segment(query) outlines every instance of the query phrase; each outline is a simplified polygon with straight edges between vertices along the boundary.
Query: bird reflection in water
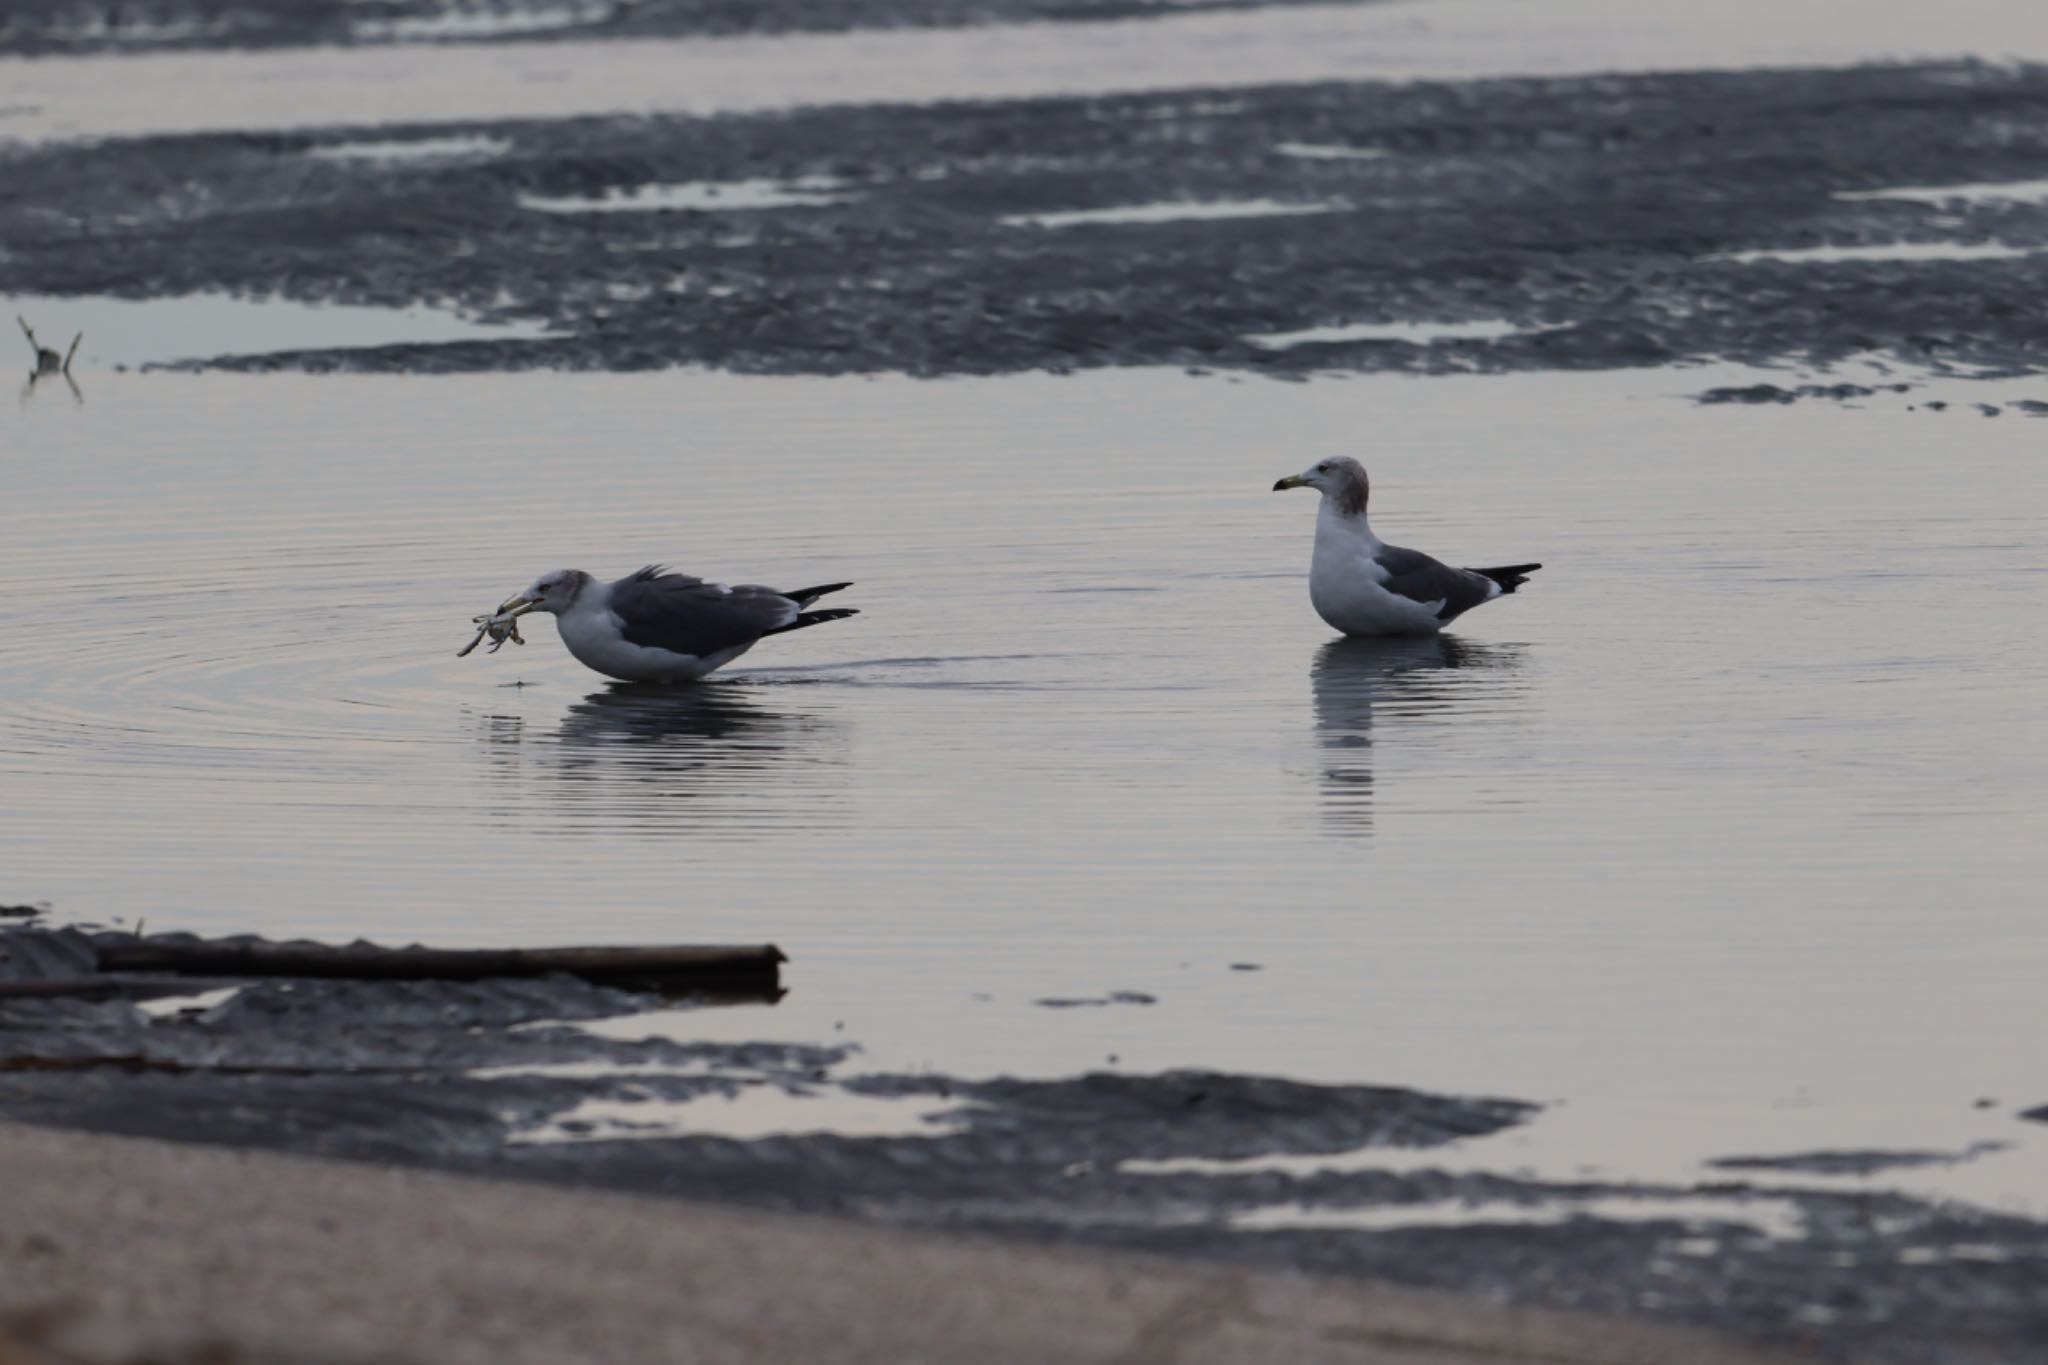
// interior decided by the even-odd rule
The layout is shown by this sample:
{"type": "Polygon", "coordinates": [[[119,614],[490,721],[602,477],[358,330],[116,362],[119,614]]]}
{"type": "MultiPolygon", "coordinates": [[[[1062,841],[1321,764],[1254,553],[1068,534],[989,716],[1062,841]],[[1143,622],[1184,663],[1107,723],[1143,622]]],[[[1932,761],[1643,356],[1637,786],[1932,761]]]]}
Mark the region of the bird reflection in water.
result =
{"type": "Polygon", "coordinates": [[[36,361],[21,392],[21,405],[24,409],[41,381],[61,377],[76,402],[82,406],[84,400],[82,391],[71,375],[71,366],[82,338],[82,332],[75,335],[67,351],[63,353],[42,345],[28,322],[17,314],[17,321],[27,340],[36,361]]]}
{"type": "Polygon", "coordinates": [[[725,837],[754,828],[765,834],[803,821],[816,825],[824,807],[842,792],[849,745],[844,726],[833,718],[779,704],[804,688],[751,686],[736,681],[682,686],[614,682],[570,705],[552,735],[542,738],[495,722],[486,737],[495,745],[515,744],[529,749],[528,761],[513,766],[531,772],[530,757],[539,756],[557,807],[618,827],[662,828],[665,832],[716,830],[725,837]]]}
{"type": "Polygon", "coordinates": [[[1460,725],[1489,716],[1513,689],[1502,686],[1520,664],[1522,649],[1517,645],[1477,644],[1442,634],[1422,637],[1340,638],[1321,646],[1310,669],[1317,740],[1322,756],[1319,777],[1320,796],[1326,825],[1336,834],[1369,835],[1373,827],[1375,728],[1407,735],[1460,725]]]}

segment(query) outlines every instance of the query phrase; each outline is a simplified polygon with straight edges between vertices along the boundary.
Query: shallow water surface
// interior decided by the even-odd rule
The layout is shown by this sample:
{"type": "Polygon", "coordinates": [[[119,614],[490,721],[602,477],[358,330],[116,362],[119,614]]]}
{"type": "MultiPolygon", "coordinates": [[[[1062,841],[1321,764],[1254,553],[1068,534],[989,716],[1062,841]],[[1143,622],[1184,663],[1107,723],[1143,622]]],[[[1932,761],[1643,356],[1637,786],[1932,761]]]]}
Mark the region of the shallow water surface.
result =
{"type": "Polygon", "coordinates": [[[2034,249],[1997,243],[1900,242],[1857,246],[1823,246],[1743,251],[1716,258],[1740,263],[1764,261],[1827,264],[1878,261],[1949,261],[2008,260],[2035,254],[2034,249]]]}
{"type": "Polygon", "coordinates": [[[1204,202],[1184,201],[1009,215],[998,220],[1006,226],[1031,226],[1054,229],[1079,226],[1126,225],[1184,221],[1221,220],[1338,212],[1343,204],[1262,199],[1226,202],[1204,202]]]}
{"type": "Polygon", "coordinates": [[[1456,322],[1404,321],[1400,322],[1336,324],[1286,332],[1247,335],[1244,339],[1264,349],[1285,349],[1296,345],[1361,341],[1397,341],[1425,345],[1440,341],[1473,340],[1494,340],[1515,335],[1524,330],[1515,324],[1501,319],[1456,322]]]}
{"type": "Polygon", "coordinates": [[[611,192],[601,196],[522,196],[520,206],[538,211],[565,213],[685,211],[708,212],[833,205],[843,202],[850,182],[831,176],[806,176],[783,181],[769,179],[642,186],[626,192],[611,192]]]}
{"type": "Polygon", "coordinates": [[[1695,372],[1277,383],[1148,371],[961,381],[768,379],[686,373],[409,379],[87,374],[84,406],[41,393],[1,410],[0,897],[165,927],[460,943],[776,941],[794,958],[783,1004],[616,1022],[603,1028],[862,1044],[872,1067],[1043,1074],[1188,1065],[1564,1101],[1559,1122],[1644,1120],[1632,1159],[1662,1167],[1784,1143],[1924,1144],[1932,1114],[1944,1140],[2015,1144],[1964,1169],[1987,1202],[2032,1200],[2034,1147],[2012,1110],[2045,1100],[2034,1064],[2048,739],[2037,702],[2048,591],[2038,425],[1908,409],[1931,390],[1846,406],[1701,407],[1678,395],[1763,375],[1695,372]],[[608,685],[570,660],[538,619],[525,647],[456,659],[469,619],[554,566],[616,574],[657,559],[718,577],[789,585],[848,578],[860,617],[766,642],[708,685],[673,693],[608,685]],[[1267,492],[1275,477],[1341,450],[1369,463],[1381,534],[1467,563],[1546,562],[1531,584],[1433,641],[1333,642],[1304,595],[1314,496],[1267,492]]]}
{"type": "Polygon", "coordinates": [[[1949,0],[1944,5],[1873,5],[1867,0],[1724,0],[1714,5],[1655,5],[1626,0],[1389,0],[1385,3],[1304,4],[1181,13],[1109,22],[1049,22],[957,28],[656,40],[425,44],[0,60],[0,139],[59,138],[665,112],[703,115],[825,105],[1019,98],[1352,80],[1476,79],[1500,76],[1568,76],[1623,71],[1783,68],[1939,58],[2048,59],[2048,10],[2032,0],[1949,0]]]}
{"type": "MultiPolygon", "coordinates": [[[[491,340],[533,339],[547,335],[546,326],[528,321],[499,324],[470,321],[451,312],[428,309],[306,303],[282,298],[242,298],[218,292],[146,300],[98,296],[0,295],[0,316],[25,318],[46,348],[67,349],[74,335],[83,335],[76,359],[80,374],[90,367],[137,366],[260,352],[491,340]]],[[[25,342],[9,339],[0,349],[12,346],[25,371],[29,356],[25,342]]]]}

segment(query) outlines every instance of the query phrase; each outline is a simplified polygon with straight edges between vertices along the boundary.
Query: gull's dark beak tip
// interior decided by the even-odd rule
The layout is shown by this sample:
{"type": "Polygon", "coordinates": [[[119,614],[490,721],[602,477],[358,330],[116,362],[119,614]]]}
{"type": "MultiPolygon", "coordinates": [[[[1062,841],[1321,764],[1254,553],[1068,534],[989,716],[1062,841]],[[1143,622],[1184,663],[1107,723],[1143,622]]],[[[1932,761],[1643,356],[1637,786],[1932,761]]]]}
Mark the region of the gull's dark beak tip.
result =
{"type": "Polygon", "coordinates": [[[1289,479],[1283,477],[1274,483],[1271,491],[1286,491],[1292,486],[1289,479]]]}

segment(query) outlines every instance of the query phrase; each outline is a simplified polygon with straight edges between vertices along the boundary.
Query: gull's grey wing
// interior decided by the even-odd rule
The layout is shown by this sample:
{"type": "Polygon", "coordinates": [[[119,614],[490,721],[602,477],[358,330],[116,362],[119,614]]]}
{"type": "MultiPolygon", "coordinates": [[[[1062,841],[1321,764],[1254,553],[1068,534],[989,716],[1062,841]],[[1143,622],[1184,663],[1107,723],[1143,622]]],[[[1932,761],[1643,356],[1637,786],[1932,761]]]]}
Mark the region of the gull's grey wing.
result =
{"type": "Polygon", "coordinates": [[[795,622],[801,609],[797,600],[762,585],[728,586],[681,574],[645,570],[610,586],[609,607],[619,617],[624,638],[636,645],[699,657],[753,643],[765,634],[795,622]]]}
{"type": "Polygon", "coordinates": [[[1381,548],[1376,558],[1389,571],[1382,585],[1387,591],[1426,605],[1441,603],[1436,614],[1439,621],[1446,622],[1495,596],[1495,584],[1478,573],[1446,565],[1421,552],[1388,545],[1381,548]]]}

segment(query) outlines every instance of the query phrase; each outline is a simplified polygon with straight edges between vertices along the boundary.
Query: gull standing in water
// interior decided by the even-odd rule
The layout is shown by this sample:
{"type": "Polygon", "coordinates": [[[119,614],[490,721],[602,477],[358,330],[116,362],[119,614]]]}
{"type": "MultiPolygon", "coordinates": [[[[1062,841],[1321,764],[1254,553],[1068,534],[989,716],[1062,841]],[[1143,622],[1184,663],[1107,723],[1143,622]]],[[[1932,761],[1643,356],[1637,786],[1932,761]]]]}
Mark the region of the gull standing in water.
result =
{"type": "Polygon", "coordinates": [[[493,620],[501,623],[535,610],[555,615],[562,642],[575,658],[598,672],[622,681],[670,683],[695,681],[737,658],[763,637],[857,615],[856,609],[806,610],[821,596],[852,586],[843,582],[785,591],[754,585],[729,586],[651,566],[608,584],[581,570],[551,570],[506,604],[493,620]]]}
{"type": "Polygon", "coordinates": [[[1364,468],[1353,458],[1333,456],[1302,473],[1277,480],[1273,491],[1309,486],[1322,493],[1309,578],[1310,601],[1319,615],[1332,627],[1349,636],[1431,635],[1469,609],[1515,590],[1542,565],[1533,563],[1478,569],[1453,568],[1421,552],[1385,544],[1371,530],[1365,514],[1371,486],[1364,468]]]}

